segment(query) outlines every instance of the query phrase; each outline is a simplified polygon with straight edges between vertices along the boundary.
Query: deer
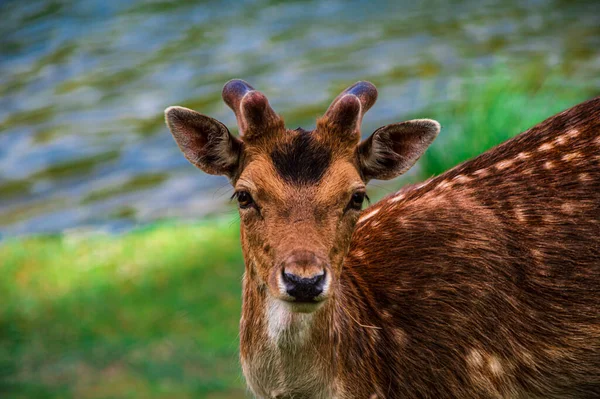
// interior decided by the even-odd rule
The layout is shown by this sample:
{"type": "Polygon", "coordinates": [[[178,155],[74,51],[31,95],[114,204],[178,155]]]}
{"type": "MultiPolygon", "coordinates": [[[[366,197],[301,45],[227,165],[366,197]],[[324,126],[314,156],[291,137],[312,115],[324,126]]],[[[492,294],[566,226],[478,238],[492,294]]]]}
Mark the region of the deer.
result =
{"type": "Polygon", "coordinates": [[[312,130],[287,129],[281,116],[274,111],[265,95],[243,80],[231,80],[223,88],[222,97],[235,115],[240,136],[234,136],[222,122],[178,105],[165,110],[166,123],[186,159],[206,173],[227,176],[234,189],[240,217],[240,239],[245,263],[240,331],[240,362],[249,390],[258,398],[372,399],[395,398],[600,398],[600,97],[584,102],[552,117],[492,149],[437,176],[403,188],[363,210],[369,180],[395,178],[413,166],[441,131],[438,121],[418,119],[382,126],[361,142],[361,121],[378,97],[375,85],[361,80],[338,95],[312,130]]]}

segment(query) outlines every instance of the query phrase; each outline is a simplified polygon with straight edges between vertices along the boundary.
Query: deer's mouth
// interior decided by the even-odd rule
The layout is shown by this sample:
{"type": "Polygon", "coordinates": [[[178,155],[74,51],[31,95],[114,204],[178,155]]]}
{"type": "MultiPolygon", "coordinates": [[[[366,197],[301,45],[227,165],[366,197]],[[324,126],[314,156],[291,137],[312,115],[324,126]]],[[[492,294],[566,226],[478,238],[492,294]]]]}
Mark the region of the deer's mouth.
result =
{"type": "Polygon", "coordinates": [[[298,301],[293,299],[281,298],[280,299],[285,305],[292,313],[312,313],[319,309],[326,301],[326,298],[312,300],[310,301],[298,301]]]}

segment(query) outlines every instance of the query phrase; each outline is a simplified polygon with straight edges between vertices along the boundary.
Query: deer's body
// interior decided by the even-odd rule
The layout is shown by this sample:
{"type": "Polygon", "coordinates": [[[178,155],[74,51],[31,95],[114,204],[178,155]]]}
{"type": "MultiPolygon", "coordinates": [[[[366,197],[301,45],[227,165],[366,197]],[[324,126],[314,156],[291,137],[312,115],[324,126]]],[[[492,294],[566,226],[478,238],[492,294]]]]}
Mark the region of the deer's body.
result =
{"type": "MultiPolygon", "coordinates": [[[[289,199],[278,228],[293,232],[269,240],[269,225],[259,234],[253,234],[251,220],[247,231],[242,227],[242,242],[246,260],[241,327],[241,361],[250,388],[259,398],[380,398],[600,398],[600,97],[561,113],[496,148],[437,177],[395,193],[362,212],[353,222],[350,240],[323,244],[311,236],[331,237],[344,228],[339,221],[329,227],[311,212],[289,199]],[[321,259],[321,253],[328,253],[332,264],[339,263],[339,268],[332,267],[326,289],[327,299],[308,309],[298,304],[298,293],[292,304],[278,298],[282,272],[304,273],[321,259]],[[260,265],[274,263],[266,257],[276,246],[281,254],[290,245],[295,257],[262,272],[260,265]],[[315,247],[316,258],[298,255],[298,245],[315,247]],[[307,219],[318,226],[312,234],[307,228],[307,219]]],[[[396,136],[402,145],[393,147],[396,153],[412,153],[410,138],[396,136]]],[[[318,192],[304,184],[302,194],[318,198],[318,192]]],[[[375,172],[361,158],[362,176],[375,172]]],[[[323,186],[332,178],[326,171],[320,178],[323,186]]],[[[265,208],[260,215],[264,220],[275,215],[265,208]]],[[[336,181],[351,172],[338,169],[336,181]]],[[[357,150],[361,157],[368,150],[357,150]]]]}

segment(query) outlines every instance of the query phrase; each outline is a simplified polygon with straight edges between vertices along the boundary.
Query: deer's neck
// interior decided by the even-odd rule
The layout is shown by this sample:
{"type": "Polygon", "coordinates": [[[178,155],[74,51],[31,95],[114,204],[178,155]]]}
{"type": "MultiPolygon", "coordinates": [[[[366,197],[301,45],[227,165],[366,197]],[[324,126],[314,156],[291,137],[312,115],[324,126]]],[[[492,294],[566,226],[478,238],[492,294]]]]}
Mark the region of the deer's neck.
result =
{"type": "Polygon", "coordinates": [[[285,303],[272,298],[247,274],[244,278],[242,318],[240,328],[242,366],[248,384],[257,396],[263,398],[338,398],[345,397],[344,392],[348,382],[340,373],[349,363],[353,363],[353,379],[371,379],[367,370],[372,370],[371,360],[376,359],[373,335],[378,333],[378,326],[371,326],[361,293],[350,280],[336,286],[332,297],[317,310],[311,314],[292,313],[285,303]]]}
{"type": "Polygon", "coordinates": [[[336,341],[333,325],[333,301],[329,301],[316,311],[309,314],[293,313],[285,303],[272,298],[245,277],[242,316],[240,328],[242,367],[248,384],[258,398],[335,398],[336,341]]]}

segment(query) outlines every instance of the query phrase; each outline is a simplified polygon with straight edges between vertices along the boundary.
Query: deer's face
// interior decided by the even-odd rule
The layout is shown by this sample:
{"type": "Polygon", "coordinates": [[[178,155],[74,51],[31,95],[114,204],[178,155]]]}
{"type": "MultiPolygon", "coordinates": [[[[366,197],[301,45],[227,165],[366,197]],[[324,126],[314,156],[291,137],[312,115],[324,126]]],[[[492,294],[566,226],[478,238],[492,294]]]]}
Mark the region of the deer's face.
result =
{"type": "Polygon", "coordinates": [[[256,274],[258,284],[264,284],[273,297],[294,303],[295,308],[311,309],[310,305],[325,300],[331,293],[331,286],[339,274],[343,257],[348,249],[351,235],[365,198],[365,183],[360,174],[355,157],[354,148],[336,148],[326,141],[319,139],[319,131],[308,132],[296,130],[282,132],[271,141],[265,142],[258,147],[249,145],[247,149],[246,164],[234,185],[241,219],[241,233],[244,251],[251,272],[256,274]]]}
{"type": "Polygon", "coordinates": [[[234,187],[241,220],[241,237],[247,269],[247,280],[272,298],[287,302],[293,311],[310,312],[332,295],[342,269],[343,259],[349,248],[351,237],[366,196],[366,184],[371,178],[388,179],[401,174],[414,164],[439,132],[439,123],[429,120],[415,120],[383,127],[360,143],[360,124],[363,114],[374,104],[377,93],[375,87],[367,82],[360,82],[350,87],[336,98],[324,116],[318,120],[316,130],[286,130],[282,120],[271,108],[265,96],[241,80],[234,80],[225,85],[223,92],[224,101],[236,112],[241,138],[233,137],[222,123],[191,110],[173,106],[166,110],[166,120],[179,146],[188,160],[207,173],[227,175],[234,187]]]}

